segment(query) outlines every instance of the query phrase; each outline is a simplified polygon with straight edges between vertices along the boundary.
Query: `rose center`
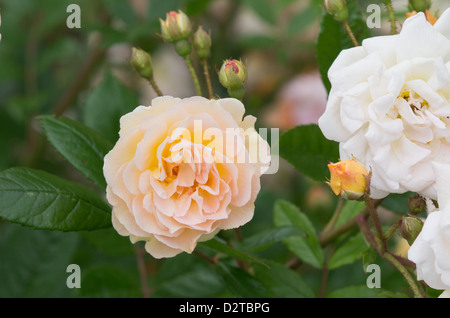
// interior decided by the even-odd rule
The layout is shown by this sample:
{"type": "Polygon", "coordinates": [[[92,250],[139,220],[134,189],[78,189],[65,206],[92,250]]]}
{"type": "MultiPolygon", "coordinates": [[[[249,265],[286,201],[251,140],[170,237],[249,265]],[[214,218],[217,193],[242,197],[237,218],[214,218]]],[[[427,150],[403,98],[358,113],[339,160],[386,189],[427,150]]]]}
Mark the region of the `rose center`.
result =
{"type": "Polygon", "coordinates": [[[408,88],[404,88],[401,92],[399,96],[399,98],[401,98],[405,100],[409,105],[412,111],[417,114],[417,112],[422,110],[423,108],[428,110],[429,106],[429,105],[427,101],[422,98],[422,97],[412,90],[408,88]]]}

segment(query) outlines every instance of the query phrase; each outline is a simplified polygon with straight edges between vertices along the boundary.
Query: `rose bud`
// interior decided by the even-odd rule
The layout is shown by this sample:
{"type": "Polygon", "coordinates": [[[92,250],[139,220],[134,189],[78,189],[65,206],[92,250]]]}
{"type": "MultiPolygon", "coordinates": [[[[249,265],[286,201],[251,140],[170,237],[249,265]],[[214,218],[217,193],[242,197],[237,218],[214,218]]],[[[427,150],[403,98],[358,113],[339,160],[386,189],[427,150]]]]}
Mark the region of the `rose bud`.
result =
{"type": "Polygon", "coordinates": [[[179,10],[178,13],[174,11],[170,11],[166,16],[166,20],[164,21],[160,18],[161,30],[161,35],[163,39],[167,42],[174,43],[177,54],[183,57],[185,57],[189,55],[191,51],[191,46],[187,39],[188,39],[192,32],[192,26],[191,22],[186,14],[179,10]]]}
{"type": "Polygon", "coordinates": [[[178,13],[174,11],[170,11],[170,12],[166,14],[166,20],[164,21],[160,18],[161,30],[161,34],[163,39],[168,42],[176,42],[182,40],[186,40],[190,35],[192,31],[192,27],[191,22],[187,15],[180,10],[179,9],[178,13]]]}
{"type": "Polygon", "coordinates": [[[235,98],[240,99],[244,96],[245,92],[244,85],[247,79],[247,73],[245,65],[240,61],[233,59],[227,59],[223,63],[218,75],[221,84],[227,89],[230,96],[235,98]]]}
{"type": "Polygon", "coordinates": [[[141,49],[133,47],[132,49],[132,53],[130,61],[130,63],[135,70],[144,78],[150,79],[153,75],[153,70],[150,56],[148,53],[141,49]]]}
{"type": "Polygon", "coordinates": [[[431,0],[409,0],[409,6],[411,9],[412,10],[419,12],[424,12],[431,7],[431,0]]]}
{"type": "Polygon", "coordinates": [[[193,34],[192,43],[195,51],[197,55],[200,59],[207,59],[210,55],[210,51],[212,43],[210,33],[208,33],[200,26],[197,31],[193,34]]]}
{"type": "Polygon", "coordinates": [[[345,0],[324,0],[323,4],[324,6],[325,11],[334,17],[334,19],[340,22],[345,22],[348,18],[348,11],[345,0]]]}
{"type": "Polygon", "coordinates": [[[426,203],[423,197],[419,195],[415,195],[411,197],[409,197],[408,206],[409,204],[409,210],[410,214],[415,215],[417,215],[421,213],[425,210],[426,206],[426,203]]]}
{"type": "MultiPolygon", "coordinates": [[[[426,12],[424,12],[426,20],[432,25],[434,25],[436,23],[437,19],[434,15],[427,10],[424,11],[426,12]]],[[[417,14],[417,11],[414,11],[406,13],[406,17],[408,18],[413,16],[417,14]]]]}
{"type": "Polygon", "coordinates": [[[417,237],[420,233],[423,227],[423,221],[419,218],[415,216],[411,215],[407,215],[409,216],[403,216],[402,219],[401,232],[403,237],[407,240],[410,245],[412,245],[417,237]]]}
{"type": "Polygon", "coordinates": [[[330,171],[330,180],[328,183],[335,194],[349,200],[357,200],[362,198],[366,194],[368,182],[369,173],[361,163],[354,159],[346,160],[335,163],[327,164],[330,171]]]}

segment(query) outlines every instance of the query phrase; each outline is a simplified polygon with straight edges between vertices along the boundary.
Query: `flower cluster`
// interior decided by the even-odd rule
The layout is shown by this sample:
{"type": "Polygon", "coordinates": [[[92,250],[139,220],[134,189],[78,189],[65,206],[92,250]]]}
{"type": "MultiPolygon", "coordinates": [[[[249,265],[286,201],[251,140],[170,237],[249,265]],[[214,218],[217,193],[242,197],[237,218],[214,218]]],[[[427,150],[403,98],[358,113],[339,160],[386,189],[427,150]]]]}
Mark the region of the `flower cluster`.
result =
{"type": "Polygon", "coordinates": [[[340,159],[349,159],[353,156],[373,171],[371,186],[372,197],[381,198],[390,193],[416,192],[436,200],[436,190],[435,186],[436,174],[432,168],[432,161],[450,163],[450,17],[450,10],[447,10],[433,26],[426,21],[422,12],[406,20],[400,34],[396,35],[375,37],[364,40],[361,46],[342,51],[329,70],[328,76],[332,85],[326,110],[319,120],[319,125],[326,138],[340,142],[340,159]]]}
{"type": "Polygon", "coordinates": [[[446,290],[450,289],[450,85],[450,9],[447,9],[433,25],[428,21],[423,13],[414,14],[405,21],[399,34],[369,38],[363,41],[361,46],[342,51],[328,71],[328,76],[332,85],[326,110],[319,120],[319,125],[326,138],[339,142],[341,160],[355,158],[372,171],[370,191],[372,198],[382,198],[392,193],[416,192],[430,200],[438,200],[439,208],[428,215],[422,230],[409,251],[409,259],[417,264],[417,276],[433,288],[446,290]]]}

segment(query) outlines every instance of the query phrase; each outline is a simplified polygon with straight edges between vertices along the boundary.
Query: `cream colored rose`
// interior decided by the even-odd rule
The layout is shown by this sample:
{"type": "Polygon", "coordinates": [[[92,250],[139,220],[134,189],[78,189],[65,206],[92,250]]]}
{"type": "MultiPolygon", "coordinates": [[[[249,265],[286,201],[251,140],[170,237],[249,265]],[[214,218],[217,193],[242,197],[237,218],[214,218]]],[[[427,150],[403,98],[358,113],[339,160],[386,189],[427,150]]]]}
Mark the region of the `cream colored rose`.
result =
{"type": "Polygon", "coordinates": [[[190,253],[195,249],[197,242],[212,238],[219,230],[237,228],[251,220],[254,212],[254,202],[260,189],[260,177],[267,167],[268,145],[254,129],[255,117],[249,116],[243,117],[245,110],[243,104],[235,99],[208,100],[199,96],[183,99],[166,96],[154,99],[149,107],[139,106],[132,112],[123,116],[120,121],[120,137],[113,149],[104,158],[104,173],[107,184],[107,199],[113,207],[112,220],[114,228],[123,236],[129,236],[133,243],[141,240],[146,241],[146,250],[156,258],[171,257],[184,251],[190,253]]]}
{"type": "Polygon", "coordinates": [[[447,9],[433,26],[427,22],[423,13],[408,18],[403,25],[400,34],[374,37],[364,40],[361,46],[342,51],[329,70],[328,76],[332,85],[325,113],[319,120],[319,125],[325,136],[340,143],[340,160],[349,159],[353,156],[367,167],[372,168],[371,191],[373,198],[381,198],[390,193],[416,192],[436,200],[435,180],[436,176],[432,168],[432,162],[450,163],[450,9],[447,9]]]}

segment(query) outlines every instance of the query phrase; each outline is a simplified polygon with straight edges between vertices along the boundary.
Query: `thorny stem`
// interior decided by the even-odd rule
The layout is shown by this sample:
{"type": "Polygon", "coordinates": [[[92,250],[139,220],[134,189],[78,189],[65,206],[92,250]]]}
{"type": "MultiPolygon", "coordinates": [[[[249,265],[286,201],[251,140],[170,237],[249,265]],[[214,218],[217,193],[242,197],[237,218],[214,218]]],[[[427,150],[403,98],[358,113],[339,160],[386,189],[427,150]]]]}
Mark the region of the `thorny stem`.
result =
{"type": "Polygon", "coordinates": [[[392,2],[391,0],[385,0],[383,1],[386,7],[388,14],[391,26],[391,34],[397,34],[397,30],[395,14],[393,9],[392,2]]]}
{"type": "Polygon", "coordinates": [[[374,226],[376,235],[375,238],[379,243],[379,247],[383,252],[387,250],[387,247],[386,240],[383,233],[380,220],[373,201],[370,197],[367,197],[365,201],[373,224],[374,226]]]}
{"type": "Polygon", "coordinates": [[[202,59],[201,62],[206,83],[209,97],[209,99],[211,99],[215,96],[214,95],[212,87],[210,74],[208,68],[208,63],[207,59],[202,59]]]}
{"type": "Polygon", "coordinates": [[[386,231],[384,235],[385,239],[388,240],[393,236],[396,231],[400,226],[402,222],[402,220],[400,219],[392,225],[386,231]]]}
{"type": "Polygon", "coordinates": [[[186,55],[184,58],[185,60],[192,77],[196,90],[198,96],[202,96],[202,92],[200,84],[196,73],[194,68],[192,64],[191,57],[190,59],[189,55],[186,55]]]}
{"type": "MultiPolygon", "coordinates": [[[[326,231],[322,231],[318,238],[319,239],[319,243],[323,248],[329,244],[336,238],[354,228],[358,223],[358,217],[366,216],[368,213],[368,209],[366,208],[358,213],[358,215],[349,220],[334,228],[330,228],[330,229],[326,231]]],[[[303,263],[298,258],[294,257],[293,259],[289,260],[286,264],[287,267],[294,269],[300,266],[303,263]]],[[[375,200],[374,205],[377,206],[381,204],[382,200],[375,200]]]]}
{"type": "Polygon", "coordinates": [[[391,254],[386,252],[382,255],[381,256],[386,260],[392,264],[402,275],[405,279],[409,285],[413,293],[415,298],[424,298],[419,288],[414,279],[405,267],[391,254]]]}
{"type": "Polygon", "coordinates": [[[400,273],[404,278],[410,287],[413,293],[415,298],[422,298],[424,297],[414,279],[408,271],[407,269],[400,259],[387,250],[382,248],[380,245],[380,241],[375,238],[372,233],[366,221],[364,216],[358,216],[358,224],[360,228],[362,234],[370,244],[378,253],[381,257],[393,265],[400,273]]]}
{"type": "Polygon", "coordinates": [[[349,37],[352,42],[352,43],[355,47],[359,46],[359,43],[356,38],[349,24],[349,23],[348,19],[343,22],[343,24],[344,28],[349,37]]]}

